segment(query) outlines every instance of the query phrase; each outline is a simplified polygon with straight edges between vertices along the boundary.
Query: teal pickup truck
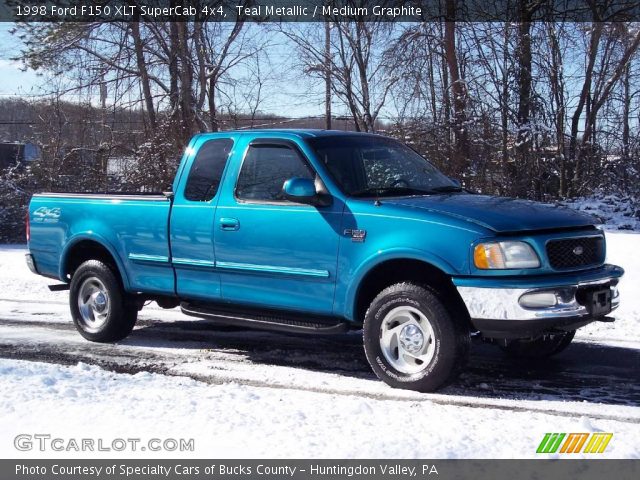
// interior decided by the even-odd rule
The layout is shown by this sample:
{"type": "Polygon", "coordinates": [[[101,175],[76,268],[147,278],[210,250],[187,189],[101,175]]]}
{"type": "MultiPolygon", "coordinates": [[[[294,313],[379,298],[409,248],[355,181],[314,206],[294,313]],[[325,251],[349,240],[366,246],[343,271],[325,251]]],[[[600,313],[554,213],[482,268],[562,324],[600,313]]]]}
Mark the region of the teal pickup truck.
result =
{"type": "Polygon", "coordinates": [[[95,342],[116,342],[131,333],[139,310],[150,299],[167,308],[180,307],[185,314],[233,325],[289,332],[327,334],[362,328],[366,355],[376,375],[393,387],[431,392],[453,380],[466,361],[472,335],[481,336],[515,356],[544,357],[567,348],[577,328],[594,321],[612,321],[607,315],[619,305],[617,285],[624,269],[605,263],[605,237],[594,218],[559,206],[469,193],[404,144],[380,135],[314,130],[256,130],[196,135],[186,149],[171,191],[154,195],[44,193],[32,197],[27,226],[29,250],[26,261],[33,272],[65,282],[50,288],[70,289],[70,311],[80,335],[95,342]]]}

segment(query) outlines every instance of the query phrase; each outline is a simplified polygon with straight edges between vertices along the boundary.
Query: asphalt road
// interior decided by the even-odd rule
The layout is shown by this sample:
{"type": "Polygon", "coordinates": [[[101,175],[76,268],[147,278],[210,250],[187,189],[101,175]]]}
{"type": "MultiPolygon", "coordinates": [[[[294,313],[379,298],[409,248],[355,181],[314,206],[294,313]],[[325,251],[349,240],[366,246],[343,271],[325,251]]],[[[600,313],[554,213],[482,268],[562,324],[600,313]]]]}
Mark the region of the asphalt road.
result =
{"type": "Polygon", "coordinates": [[[153,311],[144,314],[130,337],[117,344],[94,344],[81,338],[70,321],[61,320],[62,305],[45,303],[21,316],[19,308],[4,316],[0,308],[0,357],[65,364],[84,362],[122,373],[147,371],[171,375],[184,375],[210,383],[233,381],[271,388],[288,388],[390,399],[417,401],[422,399],[445,404],[499,408],[580,416],[584,414],[583,408],[591,407],[590,416],[640,423],[640,413],[627,409],[599,411],[598,405],[640,407],[640,349],[596,343],[575,342],[563,353],[544,361],[516,361],[506,356],[496,346],[475,342],[467,369],[455,383],[433,396],[390,389],[374,378],[364,355],[360,332],[329,336],[307,336],[253,331],[220,326],[210,321],[158,321],[153,311]]]}

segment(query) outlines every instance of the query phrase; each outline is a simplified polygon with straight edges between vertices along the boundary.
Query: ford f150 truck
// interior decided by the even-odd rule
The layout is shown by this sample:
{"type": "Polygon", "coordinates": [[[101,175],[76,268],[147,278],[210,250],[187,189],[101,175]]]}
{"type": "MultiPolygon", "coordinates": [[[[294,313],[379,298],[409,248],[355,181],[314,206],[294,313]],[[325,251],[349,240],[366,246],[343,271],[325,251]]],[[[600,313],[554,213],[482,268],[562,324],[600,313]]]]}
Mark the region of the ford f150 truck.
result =
{"type": "Polygon", "coordinates": [[[390,386],[430,392],[450,382],[465,363],[472,335],[482,336],[515,356],[541,357],[554,354],[569,346],[576,329],[596,320],[611,321],[607,316],[619,303],[617,285],[624,269],[605,263],[605,238],[595,218],[555,205],[469,193],[412,149],[395,140],[380,135],[310,130],[256,130],[196,135],[189,144],[179,166],[171,192],[155,195],[46,193],[33,196],[29,209],[27,262],[34,273],[61,280],[60,289],[70,288],[70,312],[80,335],[94,342],[116,342],[131,333],[142,305],[151,300],[168,309],[180,305],[184,313],[228,324],[289,332],[330,333],[362,328],[365,353],[375,373],[390,386]]]}

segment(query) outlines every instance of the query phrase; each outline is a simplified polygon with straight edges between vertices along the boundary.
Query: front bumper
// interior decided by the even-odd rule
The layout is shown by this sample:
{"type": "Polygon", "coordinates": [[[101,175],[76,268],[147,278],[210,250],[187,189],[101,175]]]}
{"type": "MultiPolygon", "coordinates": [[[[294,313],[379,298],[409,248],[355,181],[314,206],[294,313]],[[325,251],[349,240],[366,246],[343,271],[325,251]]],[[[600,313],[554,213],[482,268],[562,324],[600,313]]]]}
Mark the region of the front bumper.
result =
{"type": "Polygon", "coordinates": [[[473,324],[484,336],[498,338],[527,337],[554,330],[574,330],[603,316],[594,312],[593,306],[589,305],[587,292],[596,291],[609,292],[612,311],[618,307],[620,299],[617,287],[619,279],[624,272],[618,267],[607,265],[601,269],[600,275],[589,274],[580,276],[545,278],[537,281],[523,278],[504,282],[505,286],[499,286],[499,279],[492,278],[487,286],[478,278],[473,282],[466,279],[455,283],[461,297],[466,306],[473,324]]]}

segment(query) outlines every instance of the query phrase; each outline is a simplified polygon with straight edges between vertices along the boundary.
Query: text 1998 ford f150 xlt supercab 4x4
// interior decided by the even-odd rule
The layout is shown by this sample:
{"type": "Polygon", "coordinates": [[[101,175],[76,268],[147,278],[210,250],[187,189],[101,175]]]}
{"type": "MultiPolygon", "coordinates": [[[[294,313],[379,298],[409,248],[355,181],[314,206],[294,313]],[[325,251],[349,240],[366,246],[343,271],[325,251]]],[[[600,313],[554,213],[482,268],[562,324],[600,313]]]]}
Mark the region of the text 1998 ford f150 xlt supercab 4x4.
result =
{"type": "Polygon", "coordinates": [[[512,355],[540,357],[554,354],[568,346],[577,328],[606,317],[619,303],[617,284],[623,273],[621,267],[605,264],[605,237],[594,218],[559,206],[467,193],[417,153],[395,140],[372,134],[303,130],[281,131],[269,130],[200,134],[192,139],[178,169],[172,191],[162,195],[95,194],[42,194],[33,196],[29,211],[29,267],[35,272],[69,284],[71,314],[78,331],[89,340],[109,343],[128,336],[145,301],[154,300],[162,307],[180,306],[186,314],[231,324],[291,332],[330,333],[362,328],[366,355],[375,373],[391,386],[431,392],[452,380],[465,363],[473,331],[495,342],[512,355]]]}

